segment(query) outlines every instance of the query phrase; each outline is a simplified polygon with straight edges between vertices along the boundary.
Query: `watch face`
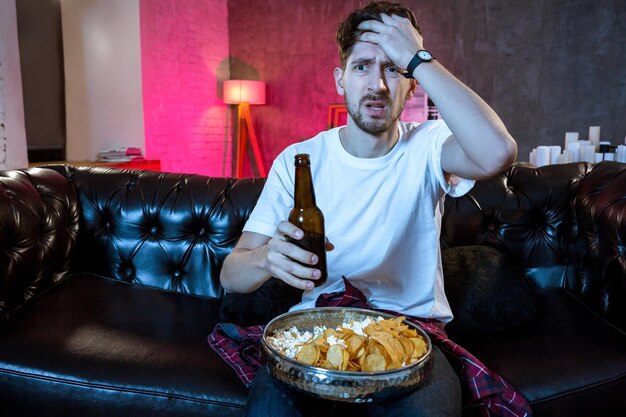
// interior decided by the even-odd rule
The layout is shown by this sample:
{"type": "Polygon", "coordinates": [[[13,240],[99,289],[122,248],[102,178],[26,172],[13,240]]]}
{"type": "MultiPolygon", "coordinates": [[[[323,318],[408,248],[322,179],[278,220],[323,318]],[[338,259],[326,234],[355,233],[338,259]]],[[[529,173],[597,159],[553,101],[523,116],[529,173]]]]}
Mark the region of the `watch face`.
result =
{"type": "Polygon", "coordinates": [[[419,50],[417,54],[420,59],[424,61],[429,61],[433,59],[432,55],[427,51],[425,50],[419,50]]]}

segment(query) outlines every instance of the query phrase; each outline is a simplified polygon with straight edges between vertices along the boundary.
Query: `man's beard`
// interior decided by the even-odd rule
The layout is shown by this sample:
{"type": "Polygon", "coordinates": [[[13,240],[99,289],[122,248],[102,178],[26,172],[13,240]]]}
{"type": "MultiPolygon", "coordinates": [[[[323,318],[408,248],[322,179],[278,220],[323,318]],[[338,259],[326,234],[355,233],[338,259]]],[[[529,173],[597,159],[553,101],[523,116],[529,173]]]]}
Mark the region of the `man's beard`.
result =
{"type": "Polygon", "coordinates": [[[351,106],[347,93],[345,95],[346,108],[348,113],[357,126],[366,133],[374,135],[379,135],[388,131],[391,127],[399,118],[402,112],[403,105],[398,108],[395,112],[392,106],[392,102],[388,95],[384,94],[372,94],[362,97],[357,106],[355,107],[351,106]],[[391,110],[391,114],[389,118],[379,118],[381,119],[371,118],[367,121],[360,110],[366,101],[379,101],[384,102],[385,106],[391,110]]]}

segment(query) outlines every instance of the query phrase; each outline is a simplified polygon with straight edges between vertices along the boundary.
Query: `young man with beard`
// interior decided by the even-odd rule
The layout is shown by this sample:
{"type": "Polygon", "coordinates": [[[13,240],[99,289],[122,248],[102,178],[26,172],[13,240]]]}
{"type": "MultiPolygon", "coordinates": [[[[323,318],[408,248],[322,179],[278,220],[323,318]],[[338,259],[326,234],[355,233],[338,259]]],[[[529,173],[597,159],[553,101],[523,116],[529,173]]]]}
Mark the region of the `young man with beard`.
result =
{"type": "MultiPolygon", "coordinates": [[[[372,308],[394,311],[409,316],[446,322],[453,318],[444,293],[439,240],[444,195],[460,196],[472,188],[474,180],[491,176],[510,166],[516,156],[516,144],[497,115],[481,98],[447,71],[424,47],[421,31],[412,12],[402,5],[378,1],[356,11],[340,24],[337,34],[341,64],[334,72],[336,89],[345,99],[348,115],[347,125],[324,132],[309,140],[289,146],[275,160],[263,191],[238,243],[224,263],[221,279],[224,288],[231,292],[252,292],[269,279],[278,279],[304,291],[302,299],[292,310],[314,307],[319,294],[344,291],[343,275],[364,294],[372,308]],[[313,282],[320,276],[316,256],[289,242],[302,237],[302,231],[286,221],[293,204],[294,176],[294,154],[309,153],[317,203],[325,217],[329,251],[327,255],[328,279],[324,285],[314,288],[313,282]],[[443,119],[419,124],[398,121],[406,102],[414,93],[418,82],[437,106],[443,119]]],[[[434,348],[435,362],[431,382],[411,395],[389,403],[350,407],[362,415],[460,415],[461,393],[459,380],[438,348],[434,348]]],[[[281,415],[328,414],[337,404],[314,400],[284,390],[261,368],[250,391],[248,415],[281,415]]]]}

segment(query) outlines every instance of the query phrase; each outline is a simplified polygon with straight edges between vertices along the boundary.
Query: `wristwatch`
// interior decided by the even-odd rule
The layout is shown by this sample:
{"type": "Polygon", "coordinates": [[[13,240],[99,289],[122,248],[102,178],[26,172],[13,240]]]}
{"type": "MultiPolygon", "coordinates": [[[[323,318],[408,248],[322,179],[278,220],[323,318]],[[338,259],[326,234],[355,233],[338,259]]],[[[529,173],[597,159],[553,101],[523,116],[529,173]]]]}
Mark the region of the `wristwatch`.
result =
{"type": "Polygon", "coordinates": [[[413,73],[417,66],[423,62],[431,62],[434,58],[430,52],[422,49],[423,50],[418,50],[414,57],[412,58],[407,67],[407,72],[402,74],[407,78],[412,79],[413,77],[413,73]]]}

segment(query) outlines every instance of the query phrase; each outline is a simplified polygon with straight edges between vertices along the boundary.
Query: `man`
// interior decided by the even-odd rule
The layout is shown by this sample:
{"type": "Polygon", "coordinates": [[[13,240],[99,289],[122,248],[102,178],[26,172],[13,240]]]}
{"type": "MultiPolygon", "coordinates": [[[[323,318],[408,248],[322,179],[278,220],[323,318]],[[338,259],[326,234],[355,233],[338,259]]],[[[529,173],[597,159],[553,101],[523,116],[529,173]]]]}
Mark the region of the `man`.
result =
{"type": "MultiPolygon", "coordinates": [[[[460,196],[473,187],[473,180],[491,176],[510,166],[516,156],[516,144],[497,115],[484,101],[452,75],[424,49],[421,31],[411,11],[398,4],[378,2],[352,13],[339,27],[337,34],[341,66],[333,71],[337,93],[344,95],[348,114],[347,126],[320,133],[315,138],[288,147],[274,162],[265,187],[237,245],[224,262],[221,277],[222,286],[229,292],[252,292],[269,279],[278,279],[304,291],[302,301],[291,309],[312,308],[319,295],[344,290],[343,275],[364,294],[372,308],[390,310],[410,316],[447,322],[453,318],[444,293],[439,243],[440,223],[445,194],[460,196]],[[320,277],[315,255],[300,248],[288,240],[302,238],[302,231],[286,221],[293,202],[294,177],[293,156],[298,153],[311,154],[311,167],[318,206],[325,215],[328,244],[328,281],[316,289],[313,281],[320,277]],[[399,122],[406,101],[414,94],[418,82],[438,107],[443,120],[417,124],[399,122]]],[[[460,382],[439,350],[434,348],[435,360],[432,383],[410,395],[390,404],[374,404],[358,412],[374,415],[460,415],[460,382]]],[[[261,369],[251,389],[247,415],[264,415],[272,405],[272,415],[329,414],[337,405],[310,399],[284,391],[261,369]]]]}

